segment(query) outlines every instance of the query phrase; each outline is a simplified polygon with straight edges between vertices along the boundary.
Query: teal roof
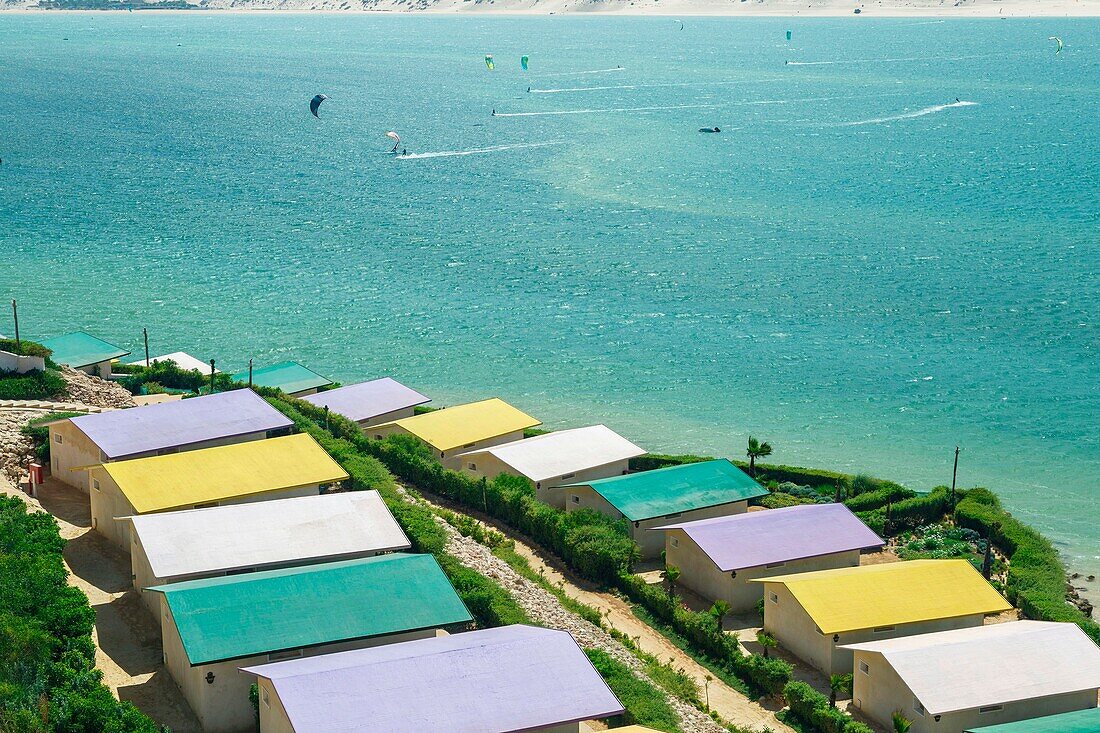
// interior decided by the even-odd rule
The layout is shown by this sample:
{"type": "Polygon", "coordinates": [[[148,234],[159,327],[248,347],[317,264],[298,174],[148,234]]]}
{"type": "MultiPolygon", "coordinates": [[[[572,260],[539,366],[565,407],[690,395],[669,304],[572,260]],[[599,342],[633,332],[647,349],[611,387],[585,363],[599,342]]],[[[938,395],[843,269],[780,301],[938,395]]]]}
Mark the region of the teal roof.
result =
{"type": "Polygon", "coordinates": [[[978,728],[968,728],[964,733],[1100,733],[1100,708],[1089,708],[1089,709],[1021,721],[978,728]]]}
{"type": "MultiPolygon", "coordinates": [[[[254,385],[280,389],[288,394],[293,394],[308,390],[331,385],[332,381],[293,361],[287,361],[260,368],[253,368],[252,379],[254,385]]],[[[240,382],[248,382],[248,369],[233,375],[234,380],[240,382]]]]}
{"type": "Polygon", "coordinates": [[[82,332],[78,331],[42,341],[42,345],[50,349],[53,353],[51,358],[54,362],[72,367],[77,369],[108,361],[130,354],[132,352],[82,332]]]}
{"type": "Polygon", "coordinates": [[[727,459],[716,459],[575,484],[571,486],[590,486],[631,521],[637,521],[721,505],[767,495],[769,492],[727,459]]]}
{"type": "Polygon", "coordinates": [[[148,589],[163,593],[192,666],[281,651],[464,623],[472,618],[432,555],[397,554],[362,559],[175,583],[148,589]]]}

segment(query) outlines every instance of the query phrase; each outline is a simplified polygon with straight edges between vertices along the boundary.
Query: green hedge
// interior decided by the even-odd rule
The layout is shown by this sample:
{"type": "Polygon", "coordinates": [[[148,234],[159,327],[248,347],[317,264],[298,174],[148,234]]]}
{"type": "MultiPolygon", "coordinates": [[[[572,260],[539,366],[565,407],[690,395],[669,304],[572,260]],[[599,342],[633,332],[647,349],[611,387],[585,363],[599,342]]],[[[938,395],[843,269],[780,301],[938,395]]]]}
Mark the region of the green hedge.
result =
{"type": "Polygon", "coordinates": [[[50,369],[43,371],[33,371],[20,374],[13,371],[0,371],[0,400],[46,400],[65,395],[67,385],[60,373],[50,369]]]}
{"type": "Polygon", "coordinates": [[[843,711],[831,705],[828,697],[818,692],[805,682],[795,681],[786,685],[784,692],[790,707],[788,713],[816,733],[873,733],[872,729],[866,725],[856,721],[843,711]]]}
{"type": "Polygon", "coordinates": [[[1066,569],[1057,551],[1048,539],[1004,510],[997,496],[984,488],[970,489],[955,507],[955,520],[958,525],[975,530],[991,540],[1009,559],[1006,590],[1008,597],[1026,617],[1039,620],[1077,623],[1095,642],[1100,643],[1100,626],[1066,600],[1066,569]]]}
{"type": "Polygon", "coordinates": [[[67,584],[67,572],[62,559],[63,541],[53,518],[41,512],[28,513],[26,505],[16,497],[0,497],[0,729],[8,733],[156,733],[158,726],[128,702],[118,702],[101,682],[103,674],[95,669],[95,649],[91,636],[95,614],[83,593],[67,584]]]}
{"type": "MultiPolygon", "coordinates": [[[[825,485],[832,486],[839,482],[848,485],[853,477],[847,474],[829,471],[782,465],[775,465],[756,463],[756,480],[762,483],[769,481],[796,483],[800,485],[821,486],[825,485]]],[[[649,454],[639,457],[630,459],[630,469],[636,471],[646,470],[709,460],[714,458],[692,455],[677,455],[649,454]]],[[[749,462],[731,459],[734,464],[747,471],[749,462]]]]}
{"type": "MultiPolygon", "coordinates": [[[[871,529],[884,536],[892,536],[922,526],[939,522],[951,514],[953,508],[949,489],[945,487],[938,487],[929,493],[917,495],[872,511],[855,512],[871,529]]],[[[962,496],[964,492],[957,492],[956,497],[962,496]]]]}
{"type": "Polygon", "coordinates": [[[611,719],[610,723],[635,724],[646,726],[669,733],[678,733],[680,729],[678,716],[669,704],[665,695],[654,685],[635,676],[628,667],[601,650],[589,649],[584,652],[626,709],[624,714],[611,719]]]}
{"type": "Polygon", "coordinates": [[[880,508],[890,503],[896,503],[916,496],[916,492],[896,484],[892,484],[885,487],[857,495],[847,499],[843,503],[854,512],[868,511],[880,508]]]}
{"type": "Polygon", "coordinates": [[[36,356],[45,359],[49,359],[52,355],[52,350],[38,343],[22,339],[18,343],[13,339],[0,338],[0,351],[4,351],[10,353],[23,356],[36,356]]]}

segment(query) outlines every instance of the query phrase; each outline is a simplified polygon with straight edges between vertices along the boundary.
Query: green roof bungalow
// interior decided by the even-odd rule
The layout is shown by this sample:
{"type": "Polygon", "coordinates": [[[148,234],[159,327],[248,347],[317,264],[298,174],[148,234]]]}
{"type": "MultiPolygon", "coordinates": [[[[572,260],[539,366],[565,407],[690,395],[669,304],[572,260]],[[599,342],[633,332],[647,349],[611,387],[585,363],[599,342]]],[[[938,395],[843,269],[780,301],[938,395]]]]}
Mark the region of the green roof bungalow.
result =
{"type": "Polygon", "coordinates": [[[56,363],[65,365],[88,374],[105,378],[110,377],[112,360],[129,355],[130,351],[90,335],[84,332],[78,331],[46,340],[40,343],[53,352],[51,358],[56,363]]]}
{"type": "MultiPolygon", "coordinates": [[[[302,397],[317,393],[319,389],[333,384],[332,381],[293,361],[286,361],[252,370],[252,384],[259,386],[279,389],[292,397],[302,397]]],[[[232,375],[234,381],[248,383],[250,373],[247,369],[232,375]]]]}
{"type": "Polygon", "coordinates": [[[189,581],[147,588],[162,595],[160,612],[164,663],[184,695],[206,733],[242,733],[255,731],[255,714],[249,700],[250,677],[237,672],[242,667],[433,637],[471,621],[471,616],[432,555],[397,554],[189,581]]]}
{"type": "Polygon", "coordinates": [[[1011,723],[966,729],[965,733],[1100,733],[1100,708],[1092,708],[1055,715],[1049,715],[1011,723]]]}
{"type": "Polygon", "coordinates": [[[629,532],[641,549],[643,559],[656,559],[664,548],[664,533],[646,530],[669,524],[671,520],[682,522],[746,513],[749,500],[765,495],[769,492],[727,459],[717,459],[567,485],[551,491],[564,491],[564,502],[567,513],[588,507],[614,518],[625,518],[629,523],[629,532]]]}

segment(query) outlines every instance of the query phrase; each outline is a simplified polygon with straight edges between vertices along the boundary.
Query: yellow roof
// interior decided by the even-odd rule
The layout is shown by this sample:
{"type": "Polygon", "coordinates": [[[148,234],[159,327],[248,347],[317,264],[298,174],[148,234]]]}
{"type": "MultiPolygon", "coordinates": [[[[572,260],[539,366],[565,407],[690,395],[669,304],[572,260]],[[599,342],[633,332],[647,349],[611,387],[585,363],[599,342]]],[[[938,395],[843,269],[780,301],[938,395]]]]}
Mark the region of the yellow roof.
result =
{"type": "Polygon", "coordinates": [[[784,584],[824,634],[978,614],[1002,612],[1013,607],[965,560],[914,560],[905,562],[827,570],[759,579],[754,582],[784,584]]]}
{"type": "Polygon", "coordinates": [[[542,424],[539,421],[498,398],[492,399],[451,407],[397,420],[390,424],[399,426],[440,451],[446,451],[542,424]]]}
{"type": "Polygon", "coordinates": [[[321,483],[330,483],[348,479],[348,474],[307,434],[293,435],[154,457],[106,463],[93,469],[105,471],[119,487],[137,513],[155,512],[321,483]]]}

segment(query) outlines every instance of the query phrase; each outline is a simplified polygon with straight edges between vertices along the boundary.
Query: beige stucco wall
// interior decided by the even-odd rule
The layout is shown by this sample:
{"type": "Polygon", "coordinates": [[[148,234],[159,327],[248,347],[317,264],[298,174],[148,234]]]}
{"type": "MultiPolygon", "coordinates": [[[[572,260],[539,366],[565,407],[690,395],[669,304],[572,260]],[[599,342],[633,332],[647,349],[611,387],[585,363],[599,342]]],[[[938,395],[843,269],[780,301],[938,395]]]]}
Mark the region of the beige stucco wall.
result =
{"type": "MultiPolygon", "coordinates": [[[[674,522],[684,522],[743,513],[747,511],[747,501],[740,501],[713,507],[709,507],[685,513],[643,520],[636,524],[628,521],[628,531],[641,550],[642,559],[658,559],[665,548],[663,533],[649,530],[674,522]]],[[[587,485],[562,489],[566,511],[570,512],[585,508],[589,508],[614,518],[622,518],[623,514],[587,485]]]]}
{"type": "Polygon", "coordinates": [[[389,422],[413,416],[415,413],[415,407],[409,407],[403,409],[394,411],[360,421],[357,423],[365,432],[369,432],[367,428],[389,422]]]}
{"type": "MultiPolygon", "coordinates": [[[[90,494],[91,512],[93,529],[99,532],[112,542],[129,552],[131,548],[130,531],[130,522],[115,519],[138,514],[109,474],[101,468],[94,468],[89,471],[90,480],[99,482],[98,490],[93,482],[90,494]]],[[[294,497],[319,495],[319,483],[306,486],[255,494],[202,505],[209,506],[240,504],[294,497]]],[[[173,507],[172,511],[196,508],[196,505],[173,507]]]]}
{"type": "MultiPolygon", "coordinates": [[[[191,666],[167,604],[161,599],[161,624],[163,659],[166,667],[198,719],[205,733],[252,733],[255,729],[255,718],[248,694],[250,686],[256,681],[253,676],[239,672],[240,668],[274,661],[267,654],[223,662],[195,666],[191,666]],[[205,681],[208,673],[215,675],[212,684],[205,681]]],[[[302,650],[302,656],[306,657],[433,637],[442,632],[431,629],[377,638],[336,643],[302,650]]]]}
{"type": "Polygon", "coordinates": [[[833,635],[826,635],[819,632],[815,623],[784,584],[764,582],[765,602],[764,630],[774,635],[783,647],[807,663],[827,674],[845,674],[853,671],[852,651],[838,648],[843,645],[901,637],[934,632],[981,626],[985,615],[980,614],[897,625],[890,630],[876,632],[872,629],[857,630],[833,635]],[[777,595],[778,602],[771,600],[770,593],[777,595]]]}
{"type": "Polygon", "coordinates": [[[859,566],[860,551],[855,550],[792,561],[770,567],[762,566],[737,570],[737,577],[733,578],[730,573],[719,570],[713,562],[682,529],[665,531],[650,530],[651,534],[665,535],[666,564],[678,567],[682,572],[678,582],[701,596],[712,601],[723,600],[729,603],[733,612],[754,610],[764,593],[763,584],[748,582],[753,579],[795,573],[854,566],[859,566]]]}
{"type": "Polygon", "coordinates": [[[525,476],[508,464],[491,454],[481,454],[476,456],[468,456],[461,459],[460,471],[474,478],[485,478],[490,481],[502,473],[528,478],[534,485],[537,499],[559,509],[565,509],[565,492],[553,489],[564,484],[589,481],[621,475],[628,472],[628,460],[616,461],[600,466],[535,482],[530,477],[525,476]]]}
{"type": "Polygon", "coordinates": [[[1004,704],[1001,709],[981,713],[976,709],[943,714],[938,723],[931,714],[920,715],[915,706],[916,697],[880,653],[859,651],[854,653],[853,703],[864,715],[888,729],[892,729],[892,713],[900,710],[913,724],[910,733],[962,733],[965,729],[988,726],[1095,707],[1097,703],[1097,689],[1063,695],[1052,696],[1004,704]],[[867,664],[868,672],[862,672],[858,666],[861,661],[867,664]]]}

